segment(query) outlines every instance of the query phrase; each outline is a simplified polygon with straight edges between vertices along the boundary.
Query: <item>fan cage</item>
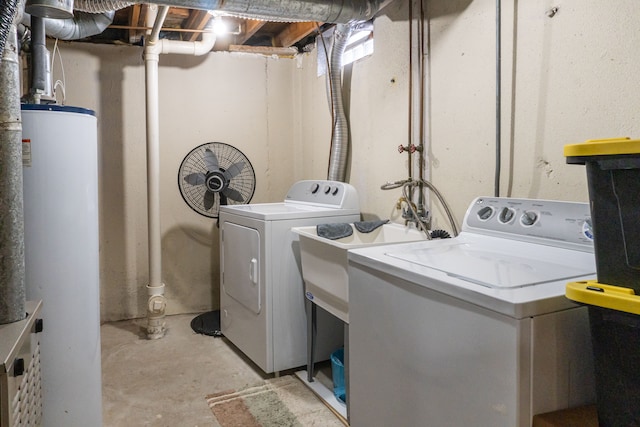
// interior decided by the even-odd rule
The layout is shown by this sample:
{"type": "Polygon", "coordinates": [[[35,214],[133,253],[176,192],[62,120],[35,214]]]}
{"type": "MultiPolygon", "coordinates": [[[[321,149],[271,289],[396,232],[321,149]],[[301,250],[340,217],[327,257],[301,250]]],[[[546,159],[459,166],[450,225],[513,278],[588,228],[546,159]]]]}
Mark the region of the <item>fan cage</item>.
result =
{"type": "Polygon", "coordinates": [[[246,204],[250,202],[255,190],[255,173],[250,161],[240,150],[228,144],[220,142],[209,142],[196,147],[187,154],[181,163],[178,174],[178,185],[182,197],[189,207],[201,215],[211,218],[218,218],[221,201],[221,196],[223,204],[229,205],[246,204]],[[243,199],[238,201],[217,193],[209,192],[205,184],[193,185],[185,181],[186,176],[196,173],[208,173],[208,168],[205,162],[205,153],[208,148],[217,158],[220,171],[225,171],[233,165],[243,161],[244,166],[240,172],[228,181],[228,187],[239,192],[243,199]],[[206,196],[215,198],[212,207],[206,210],[204,201],[206,196]]]}

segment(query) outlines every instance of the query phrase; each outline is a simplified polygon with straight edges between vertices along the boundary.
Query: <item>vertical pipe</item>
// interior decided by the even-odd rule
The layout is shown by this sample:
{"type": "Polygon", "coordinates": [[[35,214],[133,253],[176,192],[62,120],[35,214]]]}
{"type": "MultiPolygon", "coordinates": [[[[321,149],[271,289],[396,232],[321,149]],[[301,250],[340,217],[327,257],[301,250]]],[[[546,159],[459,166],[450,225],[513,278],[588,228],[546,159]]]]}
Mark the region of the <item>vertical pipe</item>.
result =
{"type": "Polygon", "coordinates": [[[145,43],[144,57],[145,67],[146,102],[147,166],[148,241],[149,257],[149,282],[147,289],[149,298],[147,309],[148,322],[147,327],[148,338],[153,339],[163,338],[165,331],[165,315],[166,301],[162,279],[160,208],[160,160],[159,137],[159,91],[158,74],[159,52],[154,48],[158,40],[158,30],[162,25],[169,7],[162,7],[156,19],[151,37],[145,43]]]}
{"type": "Polygon", "coordinates": [[[336,26],[334,33],[334,41],[331,56],[331,63],[329,75],[332,85],[331,95],[334,121],[333,126],[334,130],[330,156],[328,179],[331,180],[344,182],[346,179],[346,169],[348,153],[349,133],[349,124],[344,110],[342,77],[343,67],[343,62],[342,57],[353,30],[353,26],[346,24],[341,24],[336,26]]]}
{"type": "Polygon", "coordinates": [[[496,197],[500,197],[500,183],[501,161],[501,0],[496,0],[496,95],[496,124],[495,137],[496,141],[495,146],[495,170],[494,193],[496,197]]]}
{"type": "MultiPolygon", "coordinates": [[[[407,146],[408,174],[408,178],[410,181],[413,177],[412,154],[411,147],[413,139],[413,0],[409,0],[409,65],[408,74],[409,72],[408,89],[408,139],[407,146]]],[[[407,203],[411,203],[411,199],[409,198],[407,203]]],[[[409,193],[409,197],[411,197],[411,193],[409,193]]]]}
{"type": "Polygon", "coordinates": [[[25,318],[25,280],[23,202],[22,153],[22,132],[20,106],[18,48],[16,26],[12,24],[8,31],[0,63],[0,324],[11,323],[25,318]]]}
{"type": "Polygon", "coordinates": [[[31,16],[31,68],[30,91],[36,104],[40,104],[40,96],[46,92],[47,86],[47,70],[49,69],[48,62],[48,52],[46,46],[45,21],[42,17],[31,16]]]}

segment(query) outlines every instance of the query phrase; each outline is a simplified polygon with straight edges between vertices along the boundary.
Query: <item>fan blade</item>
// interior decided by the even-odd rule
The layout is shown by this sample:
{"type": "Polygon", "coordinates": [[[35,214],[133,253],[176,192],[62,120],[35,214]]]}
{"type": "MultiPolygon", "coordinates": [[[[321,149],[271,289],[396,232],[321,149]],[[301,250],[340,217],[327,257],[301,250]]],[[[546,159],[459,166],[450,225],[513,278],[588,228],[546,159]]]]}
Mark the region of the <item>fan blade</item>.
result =
{"type": "Polygon", "coordinates": [[[231,180],[231,179],[239,174],[243,169],[245,165],[246,164],[242,161],[236,163],[231,165],[225,170],[224,175],[227,180],[231,180]]]}
{"type": "Polygon", "coordinates": [[[238,191],[229,187],[228,187],[222,191],[222,193],[231,199],[238,202],[243,202],[244,200],[242,194],[238,191]]]}
{"type": "Polygon", "coordinates": [[[212,171],[220,169],[219,168],[219,164],[217,156],[208,148],[206,149],[205,150],[204,157],[204,161],[208,171],[212,171]]]}
{"type": "Polygon", "coordinates": [[[184,177],[185,182],[195,186],[196,185],[201,185],[205,183],[205,174],[201,173],[193,173],[189,174],[184,177]]]}
{"type": "Polygon", "coordinates": [[[209,192],[211,191],[206,191],[204,195],[204,201],[203,199],[205,211],[206,210],[208,211],[213,207],[215,199],[214,194],[215,193],[209,192]]]}

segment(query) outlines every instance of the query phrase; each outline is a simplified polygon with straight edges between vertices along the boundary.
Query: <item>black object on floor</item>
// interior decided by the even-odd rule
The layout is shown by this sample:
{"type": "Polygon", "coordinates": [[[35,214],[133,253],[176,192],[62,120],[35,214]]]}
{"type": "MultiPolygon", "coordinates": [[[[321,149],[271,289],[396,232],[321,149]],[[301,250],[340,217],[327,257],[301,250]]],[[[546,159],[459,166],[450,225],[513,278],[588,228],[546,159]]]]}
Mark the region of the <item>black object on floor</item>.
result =
{"type": "Polygon", "coordinates": [[[213,310],[215,311],[206,312],[199,315],[192,319],[191,324],[191,328],[197,333],[217,337],[222,337],[223,335],[221,331],[220,322],[220,310],[213,310]]]}

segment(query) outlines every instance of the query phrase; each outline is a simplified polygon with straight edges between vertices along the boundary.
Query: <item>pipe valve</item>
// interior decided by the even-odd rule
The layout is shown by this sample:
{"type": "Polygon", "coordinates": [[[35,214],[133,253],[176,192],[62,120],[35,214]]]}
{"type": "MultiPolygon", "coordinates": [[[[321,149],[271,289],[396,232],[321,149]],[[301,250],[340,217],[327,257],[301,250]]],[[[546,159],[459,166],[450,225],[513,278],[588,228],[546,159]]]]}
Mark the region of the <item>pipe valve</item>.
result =
{"type": "Polygon", "coordinates": [[[405,151],[409,151],[410,153],[414,153],[419,149],[413,144],[411,144],[407,146],[399,145],[398,147],[398,151],[399,153],[403,153],[405,151]]]}

